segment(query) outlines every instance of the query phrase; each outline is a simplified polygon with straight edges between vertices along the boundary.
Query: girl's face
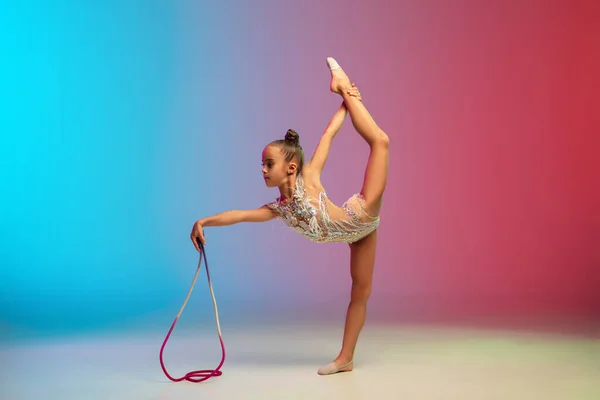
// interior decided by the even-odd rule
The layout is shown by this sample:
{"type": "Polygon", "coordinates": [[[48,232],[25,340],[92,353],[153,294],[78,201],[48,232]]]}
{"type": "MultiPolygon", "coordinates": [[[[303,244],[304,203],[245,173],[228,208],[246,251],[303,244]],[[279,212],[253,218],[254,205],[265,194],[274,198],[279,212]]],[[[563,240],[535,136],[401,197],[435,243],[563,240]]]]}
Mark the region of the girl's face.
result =
{"type": "Polygon", "coordinates": [[[273,146],[268,146],[263,150],[262,157],[262,173],[267,187],[279,187],[291,176],[295,174],[297,166],[293,161],[289,162],[285,161],[284,156],[280,148],[273,146]]]}

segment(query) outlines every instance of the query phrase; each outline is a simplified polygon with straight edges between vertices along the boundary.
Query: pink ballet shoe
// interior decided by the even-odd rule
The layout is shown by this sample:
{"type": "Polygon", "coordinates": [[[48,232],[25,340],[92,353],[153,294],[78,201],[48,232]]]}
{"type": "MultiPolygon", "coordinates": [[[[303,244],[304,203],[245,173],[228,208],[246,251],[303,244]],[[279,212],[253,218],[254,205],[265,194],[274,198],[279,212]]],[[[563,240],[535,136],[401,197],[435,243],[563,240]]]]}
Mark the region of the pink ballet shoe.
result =
{"type": "Polygon", "coordinates": [[[318,369],[318,374],[321,375],[327,375],[334,374],[340,372],[347,372],[352,370],[352,367],[353,361],[348,362],[348,363],[338,367],[334,362],[329,363],[329,364],[318,369]]]}
{"type": "Polygon", "coordinates": [[[327,59],[326,59],[329,69],[333,71],[334,70],[341,69],[340,65],[338,63],[335,59],[331,57],[327,57],[327,59]]]}

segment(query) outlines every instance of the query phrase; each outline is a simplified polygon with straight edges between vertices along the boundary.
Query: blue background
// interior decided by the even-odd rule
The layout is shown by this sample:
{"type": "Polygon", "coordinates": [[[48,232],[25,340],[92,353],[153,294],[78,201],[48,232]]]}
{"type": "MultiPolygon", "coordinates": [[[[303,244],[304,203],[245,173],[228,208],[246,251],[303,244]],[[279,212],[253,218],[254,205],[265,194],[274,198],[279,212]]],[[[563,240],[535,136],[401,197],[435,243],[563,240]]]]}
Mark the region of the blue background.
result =
{"type": "MultiPolygon", "coordinates": [[[[498,324],[542,318],[592,320],[600,308],[597,284],[600,186],[594,104],[598,104],[598,23],[588,6],[541,7],[526,1],[518,9],[504,1],[454,5],[442,1],[427,7],[421,2],[391,2],[380,7],[367,2],[258,2],[129,1],[23,1],[0,5],[0,188],[0,336],[5,339],[142,329],[166,330],[183,302],[199,258],[188,237],[196,219],[230,209],[259,207],[279,194],[265,189],[260,175],[262,147],[292,128],[300,132],[302,145],[309,154],[341,100],[328,92],[329,77],[324,58],[334,55],[358,84],[369,109],[393,142],[389,177],[382,217],[369,319],[396,323],[417,320],[464,324],[483,316],[498,324]]],[[[348,251],[345,245],[320,246],[304,240],[277,220],[266,224],[241,224],[222,229],[207,229],[209,263],[224,330],[267,320],[284,323],[315,319],[333,322],[341,329],[349,295],[348,251]]],[[[361,187],[368,148],[347,121],[335,141],[323,179],[330,197],[339,205],[361,187]]],[[[213,328],[212,306],[203,270],[181,325],[213,328]]]]}

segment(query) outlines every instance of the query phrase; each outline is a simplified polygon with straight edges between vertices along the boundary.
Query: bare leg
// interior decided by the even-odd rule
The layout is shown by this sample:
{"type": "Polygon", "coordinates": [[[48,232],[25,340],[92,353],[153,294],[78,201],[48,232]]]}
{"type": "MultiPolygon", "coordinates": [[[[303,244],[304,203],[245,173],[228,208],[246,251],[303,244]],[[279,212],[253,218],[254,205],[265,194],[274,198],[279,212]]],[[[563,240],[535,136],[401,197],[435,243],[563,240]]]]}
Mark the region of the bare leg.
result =
{"type": "Polygon", "coordinates": [[[375,259],[377,235],[377,229],[375,231],[363,239],[350,245],[351,253],[351,265],[350,265],[352,281],[351,297],[347,312],[342,347],[341,351],[333,363],[320,369],[318,373],[324,375],[339,372],[351,371],[354,368],[352,363],[359,335],[365,323],[366,317],[367,302],[370,296],[371,292],[375,259]]]}
{"type": "Polygon", "coordinates": [[[351,83],[346,73],[342,70],[334,59],[328,58],[328,62],[331,72],[330,90],[342,96],[353,124],[358,133],[363,137],[370,147],[370,155],[368,160],[361,192],[365,198],[366,206],[369,213],[374,216],[379,215],[383,193],[387,182],[387,178],[389,158],[389,139],[385,132],[378,126],[368,111],[363,102],[348,93],[351,83]]]}
{"type": "Polygon", "coordinates": [[[366,314],[367,302],[370,296],[371,292],[375,260],[377,235],[377,230],[360,241],[350,245],[351,251],[351,270],[352,286],[350,303],[348,307],[342,349],[337,359],[342,363],[347,362],[353,359],[355,349],[358,338],[366,319],[366,314]]]}
{"type": "MultiPolygon", "coordinates": [[[[343,98],[355,128],[368,144],[371,150],[365,173],[362,191],[366,204],[367,211],[374,216],[379,214],[382,196],[386,186],[389,155],[389,141],[388,137],[375,122],[361,101],[348,93],[351,83],[345,73],[331,57],[327,59],[332,75],[330,87],[331,91],[340,94],[343,98]]],[[[328,365],[319,369],[319,374],[330,374],[338,372],[351,371],[353,367],[353,360],[357,341],[366,319],[367,302],[370,296],[371,292],[376,250],[377,230],[363,239],[350,245],[351,253],[351,267],[352,286],[350,303],[347,311],[342,348],[336,359],[328,365]]]]}

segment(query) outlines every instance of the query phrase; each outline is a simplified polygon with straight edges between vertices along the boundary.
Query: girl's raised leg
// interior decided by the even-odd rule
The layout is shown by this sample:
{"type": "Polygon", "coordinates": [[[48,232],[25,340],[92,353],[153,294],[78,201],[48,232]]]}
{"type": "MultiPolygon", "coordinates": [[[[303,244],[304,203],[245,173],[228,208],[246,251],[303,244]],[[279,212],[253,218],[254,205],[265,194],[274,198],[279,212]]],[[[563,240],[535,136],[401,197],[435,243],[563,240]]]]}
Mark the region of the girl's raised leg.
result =
{"type": "Polygon", "coordinates": [[[330,90],[342,96],[353,124],[358,133],[363,137],[370,147],[370,155],[367,164],[361,193],[365,197],[366,207],[370,215],[375,216],[379,215],[383,193],[387,182],[389,155],[389,139],[387,135],[376,123],[361,100],[349,94],[352,85],[347,75],[333,58],[329,57],[327,61],[331,74],[330,90]]]}

